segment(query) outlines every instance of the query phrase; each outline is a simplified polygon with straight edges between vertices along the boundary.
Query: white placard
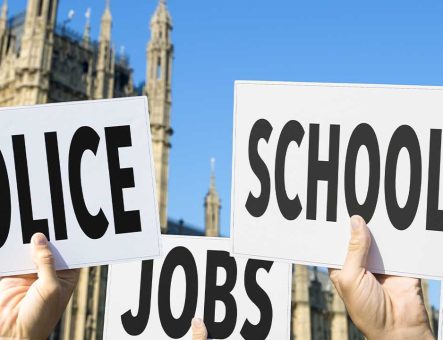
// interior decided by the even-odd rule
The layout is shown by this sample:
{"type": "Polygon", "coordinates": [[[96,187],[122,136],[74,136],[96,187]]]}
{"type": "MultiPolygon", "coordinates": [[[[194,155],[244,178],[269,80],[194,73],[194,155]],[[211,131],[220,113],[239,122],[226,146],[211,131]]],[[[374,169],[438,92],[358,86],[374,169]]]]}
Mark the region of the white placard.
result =
{"type": "Polygon", "coordinates": [[[145,96],[123,99],[80,102],[9,108],[0,110],[0,226],[0,258],[14,260],[0,262],[0,275],[7,275],[34,272],[35,268],[30,255],[30,237],[36,232],[43,232],[49,237],[57,269],[73,268],[114,263],[121,261],[155,258],[160,255],[160,231],[154,187],[154,169],[151,152],[147,102],[145,96]]]}
{"type": "Polygon", "coordinates": [[[290,264],[240,258],[234,258],[229,255],[230,239],[195,237],[163,236],[164,257],[153,261],[148,261],[140,262],[113,265],[109,267],[107,296],[105,319],[104,339],[191,339],[191,320],[195,315],[204,319],[211,337],[227,339],[289,339],[290,329],[291,285],[291,268],[290,264]]]}
{"type": "Polygon", "coordinates": [[[441,130],[443,126],[443,88],[437,87],[251,82],[239,82],[235,84],[234,139],[231,233],[234,254],[253,257],[332,267],[342,267],[350,234],[349,215],[361,214],[368,220],[373,240],[367,267],[374,272],[420,277],[443,278],[443,267],[439,261],[443,256],[443,194],[440,188],[441,130]]]}

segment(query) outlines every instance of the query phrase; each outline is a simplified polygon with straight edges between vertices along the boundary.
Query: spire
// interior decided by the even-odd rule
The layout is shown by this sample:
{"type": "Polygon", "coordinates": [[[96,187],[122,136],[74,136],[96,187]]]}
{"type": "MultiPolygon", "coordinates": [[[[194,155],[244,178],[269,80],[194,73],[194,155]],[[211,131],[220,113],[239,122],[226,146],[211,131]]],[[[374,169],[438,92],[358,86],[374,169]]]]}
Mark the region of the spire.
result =
{"type": "Polygon", "coordinates": [[[112,21],[112,18],[110,6],[110,0],[106,0],[106,3],[104,12],[102,18],[102,24],[106,21],[112,21]]]}
{"type": "Polygon", "coordinates": [[[109,16],[111,15],[110,4],[110,0],[106,0],[105,5],[104,15],[109,15],[109,16]]]}
{"type": "Polygon", "coordinates": [[[7,0],[4,0],[1,8],[0,19],[0,34],[1,36],[4,32],[6,28],[6,25],[8,13],[8,5],[7,0]]]}
{"type": "Polygon", "coordinates": [[[157,192],[161,229],[162,233],[167,233],[168,180],[169,158],[169,152],[171,145],[171,139],[172,131],[170,119],[171,113],[172,96],[171,92],[173,55],[173,46],[170,33],[172,29],[172,21],[166,7],[166,1],[160,1],[150,22],[151,32],[151,37],[147,47],[146,84],[143,93],[149,97],[148,103],[149,107],[153,154],[155,159],[160,161],[155,163],[157,192]]]}
{"type": "Polygon", "coordinates": [[[106,0],[106,4],[104,12],[101,19],[101,20],[100,41],[105,40],[110,41],[111,39],[112,19],[112,17],[110,7],[110,0],[106,0]]]}
{"type": "Polygon", "coordinates": [[[210,186],[210,190],[216,191],[215,190],[215,158],[211,158],[211,169],[210,186]]]}
{"type": "Polygon", "coordinates": [[[151,23],[151,24],[158,23],[164,23],[171,27],[172,29],[172,20],[168,10],[166,0],[160,0],[156,10],[152,18],[151,23]]]}
{"type": "Polygon", "coordinates": [[[94,93],[94,99],[112,98],[114,85],[113,86],[114,76],[114,51],[111,39],[112,19],[109,0],[106,0],[106,6],[103,14],[101,20],[98,54],[97,58],[96,75],[94,93]]]}
{"type": "Polygon", "coordinates": [[[211,166],[210,185],[209,190],[207,194],[207,200],[210,200],[211,202],[215,202],[219,203],[219,197],[216,189],[215,176],[215,158],[211,158],[210,161],[211,166]]]}
{"type": "Polygon", "coordinates": [[[90,42],[90,38],[91,26],[90,22],[91,14],[91,8],[88,8],[85,14],[86,22],[83,37],[83,41],[87,46],[90,42]]]}
{"type": "Polygon", "coordinates": [[[215,159],[211,157],[211,172],[210,187],[208,192],[205,198],[205,221],[206,235],[209,236],[215,237],[219,236],[220,226],[220,211],[221,205],[219,196],[216,190],[215,181],[215,159]]]}
{"type": "Polygon", "coordinates": [[[1,19],[2,19],[6,20],[7,18],[8,8],[8,4],[7,0],[4,0],[3,3],[1,10],[1,19]]]}

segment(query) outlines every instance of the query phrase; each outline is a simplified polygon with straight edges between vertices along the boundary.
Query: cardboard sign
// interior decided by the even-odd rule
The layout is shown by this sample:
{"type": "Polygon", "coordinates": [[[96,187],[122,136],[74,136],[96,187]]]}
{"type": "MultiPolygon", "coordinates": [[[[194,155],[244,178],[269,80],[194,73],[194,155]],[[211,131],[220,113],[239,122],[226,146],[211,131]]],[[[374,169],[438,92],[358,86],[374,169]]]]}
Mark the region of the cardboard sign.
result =
{"type": "Polygon", "coordinates": [[[150,133],[146,97],[124,99],[80,102],[0,109],[0,258],[14,260],[0,262],[0,275],[27,273],[36,271],[30,255],[30,239],[35,232],[42,232],[49,238],[54,254],[57,269],[71,268],[113,263],[117,261],[153,258],[160,256],[160,231],[154,187],[154,173],[150,142],[150,133]]]}
{"type": "Polygon", "coordinates": [[[157,260],[114,265],[109,267],[107,297],[105,319],[104,339],[191,339],[191,320],[195,315],[204,319],[211,339],[289,339],[290,329],[291,285],[291,266],[288,264],[231,257],[229,253],[230,243],[229,239],[197,237],[163,236],[164,257],[157,260]]]}
{"type": "Polygon", "coordinates": [[[344,261],[350,232],[349,216],[356,214],[368,221],[373,237],[368,266],[374,272],[420,277],[443,278],[443,267],[439,261],[443,256],[443,195],[440,187],[443,116],[443,88],[428,87],[322,84],[237,82],[235,87],[234,140],[231,234],[234,254],[332,267],[341,267],[344,261]]]}

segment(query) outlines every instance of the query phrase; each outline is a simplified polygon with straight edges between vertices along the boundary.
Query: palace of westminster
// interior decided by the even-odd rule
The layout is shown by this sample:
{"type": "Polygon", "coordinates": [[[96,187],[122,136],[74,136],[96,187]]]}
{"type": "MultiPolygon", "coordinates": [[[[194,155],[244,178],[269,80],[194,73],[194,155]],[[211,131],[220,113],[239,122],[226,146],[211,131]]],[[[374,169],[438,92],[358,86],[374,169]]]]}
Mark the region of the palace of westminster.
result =
{"type": "MultiPolygon", "coordinates": [[[[148,96],[153,150],[156,173],[160,220],[163,233],[178,234],[219,236],[221,203],[215,185],[214,172],[211,177],[208,193],[204,199],[205,217],[205,233],[180,221],[169,220],[167,214],[169,153],[172,130],[170,124],[173,48],[171,40],[172,20],[165,0],[160,0],[150,22],[151,37],[146,50],[147,67],[145,87],[136,88],[133,83],[132,70],[127,57],[115,53],[112,41],[112,18],[109,0],[102,15],[99,39],[95,41],[90,37],[91,26],[87,16],[84,33],[77,33],[56,22],[59,0],[28,0],[26,11],[9,17],[7,0],[3,0],[0,16],[0,106],[32,105],[46,103],[143,95],[148,96]]],[[[293,278],[292,315],[292,339],[333,340],[364,339],[347,315],[344,305],[324,271],[295,264],[293,278]]],[[[102,338],[104,309],[106,295],[107,267],[82,268],[78,286],[51,339],[93,340],[102,338]]],[[[438,312],[428,304],[428,282],[422,281],[432,328],[437,332],[438,312]]]]}

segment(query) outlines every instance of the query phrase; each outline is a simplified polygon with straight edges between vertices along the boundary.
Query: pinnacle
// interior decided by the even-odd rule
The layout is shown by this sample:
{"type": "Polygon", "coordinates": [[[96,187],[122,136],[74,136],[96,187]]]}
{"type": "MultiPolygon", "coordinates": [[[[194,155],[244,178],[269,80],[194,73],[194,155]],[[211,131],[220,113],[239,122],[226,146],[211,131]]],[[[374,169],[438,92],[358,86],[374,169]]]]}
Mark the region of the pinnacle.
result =
{"type": "Polygon", "coordinates": [[[214,189],[215,191],[215,158],[211,158],[211,180],[210,185],[211,189],[214,189]]]}
{"type": "Polygon", "coordinates": [[[111,12],[110,7],[110,0],[106,0],[105,10],[102,17],[102,20],[108,20],[108,21],[112,20],[111,12]]]}

